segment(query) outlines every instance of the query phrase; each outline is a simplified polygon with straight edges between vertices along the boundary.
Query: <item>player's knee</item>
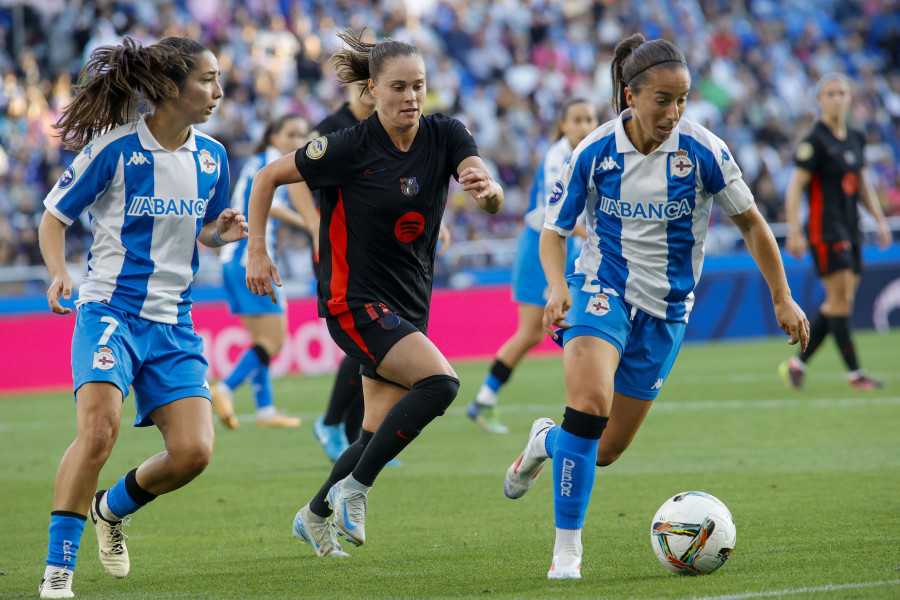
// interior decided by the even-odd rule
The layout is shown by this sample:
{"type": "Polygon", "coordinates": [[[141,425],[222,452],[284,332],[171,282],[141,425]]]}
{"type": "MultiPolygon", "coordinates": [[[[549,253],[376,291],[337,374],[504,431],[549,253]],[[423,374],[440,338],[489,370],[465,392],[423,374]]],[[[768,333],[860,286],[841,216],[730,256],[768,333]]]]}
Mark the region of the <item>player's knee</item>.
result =
{"type": "Polygon", "coordinates": [[[413,389],[421,393],[423,399],[432,409],[437,416],[443,415],[446,410],[454,400],[458,392],[460,384],[459,380],[455,377],[447,375],[435,375],[424,378],[413,385],[413,389]]]}
{"type": "Polygon", "coordinates": [[[211,444],[207,444],[199,441],[195,443],[176,449],[170,450],[169,453],[173,463],[175,474],[178,479],[188,480],[192,479],[202,473],[207,467],[211,461],[213,448],[211,444]]]}

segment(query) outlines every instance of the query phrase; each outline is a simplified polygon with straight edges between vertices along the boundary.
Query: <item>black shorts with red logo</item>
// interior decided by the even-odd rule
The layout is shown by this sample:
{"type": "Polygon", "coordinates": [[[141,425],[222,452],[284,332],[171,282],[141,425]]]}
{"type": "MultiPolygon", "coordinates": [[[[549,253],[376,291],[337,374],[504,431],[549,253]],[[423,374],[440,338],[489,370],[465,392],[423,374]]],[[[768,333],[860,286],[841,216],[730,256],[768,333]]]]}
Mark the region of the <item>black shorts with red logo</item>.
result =
{"type": "Polygon", "coordinates": [[[822,277],[841,270],[849,269],[859,275],[862,269],[861,250],[860,245],[845,240],[834,242],[810,242],[810,249],[818,275],[822,277]]]}
{"type": "Polygon", "coordinates": [[[339,315],[326,317],[326,325],[333,340],[347,355],[357,359],[362,363],[360,374],[383,382],[394,383],[378,375],[375,370],[391,348],[403,338],[415,332],[420,332],[427,335],[427,321],[418,325],[408,321],[397,315],[382,303],[369,303],[362,307],[354,308],[339,315]]]}

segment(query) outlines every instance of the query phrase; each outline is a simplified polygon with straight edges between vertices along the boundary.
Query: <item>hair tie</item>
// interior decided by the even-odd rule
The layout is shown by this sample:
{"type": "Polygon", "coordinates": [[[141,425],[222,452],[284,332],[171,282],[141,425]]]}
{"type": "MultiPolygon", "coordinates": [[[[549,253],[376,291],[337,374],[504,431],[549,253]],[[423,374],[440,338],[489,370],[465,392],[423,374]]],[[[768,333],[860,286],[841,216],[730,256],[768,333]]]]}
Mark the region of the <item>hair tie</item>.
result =
{"type": "Polygon", "coordinates": [[[678,63],[682,65],[686,68],[689,66],[683,61],[679,59],[669,59],[654,63],[642,69],[632,76],[628,81],[626,85],[630,87],[630,83],[637,77],[644,72],[656,66],[668,63],[678,63]]]}

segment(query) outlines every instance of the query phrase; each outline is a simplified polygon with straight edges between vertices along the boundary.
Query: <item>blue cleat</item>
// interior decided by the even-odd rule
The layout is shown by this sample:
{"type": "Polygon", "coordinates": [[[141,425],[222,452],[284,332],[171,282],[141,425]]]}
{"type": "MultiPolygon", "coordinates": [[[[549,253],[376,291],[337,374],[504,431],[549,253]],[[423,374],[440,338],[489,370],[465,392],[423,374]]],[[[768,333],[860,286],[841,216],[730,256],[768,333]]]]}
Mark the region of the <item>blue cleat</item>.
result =
{"type": "Polygon", "coordinates": [[[324,414],[316,420],[313,426],[313,434],[317,441],[322,445],[325,452],[329,459],[334,463],[349,446],[349,444],[342,424],[332,425],[324,425],[324,414]]]}

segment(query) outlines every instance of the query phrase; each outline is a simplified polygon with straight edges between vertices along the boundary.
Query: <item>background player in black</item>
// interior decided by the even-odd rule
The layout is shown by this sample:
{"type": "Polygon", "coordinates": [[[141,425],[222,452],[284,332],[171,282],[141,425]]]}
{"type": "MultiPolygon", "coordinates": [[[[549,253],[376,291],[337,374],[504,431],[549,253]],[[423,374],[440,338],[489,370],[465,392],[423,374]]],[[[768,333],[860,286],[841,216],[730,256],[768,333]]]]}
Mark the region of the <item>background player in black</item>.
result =
{"type": "Polygon", "coordinates": [[[878,389],[883,384],[872,379],[860,368],[850,331],[850,321],[861,268],[861,237],[859,229],[857,204],[861,201],[878,222],[880,246],[885,247],[891,243],[891,234],[876,194],[867,181],[864,169],[864,134],[847,126],[847,118],[851,102],[850,80],[841,73],[829,73],[818,82],[818,100],[822,109],[821,118],[795,152],[796,166],[787,190],[785,211],[788,224],[787,251],[801,259],[808,246],[825,290],[825,298],[815,319],[811,321],[809,342],[805,350],[779,365],[779,372],[788,387],[802,390],[807,363],[830,331],[833,335],[849,371],[848,380],[854,389],[878,389]],[[803,191],[808,191],[809,214],[804,233],[800,227],[798,212],[803,191]]]}
{"type": "Polygon", "coordinates": [[[339,80],[346,85],[365,80],[376,103],[376,114],[355,126],[314,140],[304,148],[265,167],[255,178],[249,209],[250,232],[247,284],[253,292],[275,298],[273,284],[280,285],[277,270],[266,253],[263,228],[276,186],[305,180],[312,190],[331,185],[321,199],[319,309],[335,341],[347,353],[363,360],[365,412],[362,436],[337,460],[327,483],[294,519],[294,533],[323,556],[342,554],[336,541],[335,528],[358,546],[365,541],[364,525],[367,493],[383,466],[411,442],[429,422],[444,412],[458,393],[459,382],[449,362],[426,337],[435,251],[450,178],[454,175],[484,211],[495,214],[502,206],[503,190],[490,176],[469,133],[459,121],[439,115],[421,116],[426,91],[424,59],[416,46],[390,39],[368,45],[349,29],[339,36],[350,48],[334,55],[339,80]],[[333,508],[334,524],[326,521],[333,508]]]}

